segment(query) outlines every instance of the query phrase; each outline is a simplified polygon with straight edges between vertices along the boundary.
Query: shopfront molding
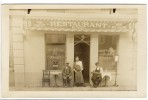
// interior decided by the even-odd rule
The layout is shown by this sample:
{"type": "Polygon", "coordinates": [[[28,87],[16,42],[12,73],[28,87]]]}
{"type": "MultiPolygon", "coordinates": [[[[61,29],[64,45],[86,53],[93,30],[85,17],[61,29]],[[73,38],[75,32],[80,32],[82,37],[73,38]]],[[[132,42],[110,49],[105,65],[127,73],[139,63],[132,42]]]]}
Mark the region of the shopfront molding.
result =
{"type": "Polygon", "coordinates": [[[43,15],[39,16],[35,15],[28,15],[24,16],[24,29],[31,30],[36,30],[53,31],[58,31],[81,32],[128,32],[134,29],[134,25],[137,21],[137,20],[136,16],[132,15],[126,15],[128,16],[122,15],[109,15],[107,16],[95,14],[91,15],[81,14],[51,14],[49,15],[43,15]]]}

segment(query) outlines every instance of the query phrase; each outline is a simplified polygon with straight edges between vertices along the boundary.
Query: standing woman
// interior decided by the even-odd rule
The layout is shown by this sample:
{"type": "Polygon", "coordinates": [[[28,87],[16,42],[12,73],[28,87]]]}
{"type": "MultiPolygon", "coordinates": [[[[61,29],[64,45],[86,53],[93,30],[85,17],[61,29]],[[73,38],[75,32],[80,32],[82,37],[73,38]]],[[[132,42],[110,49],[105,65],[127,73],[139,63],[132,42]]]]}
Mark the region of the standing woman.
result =
{"type": "Polygon", "coordinates": [[[82,61],[79,60],[79,57],[76,57],[75,59],[74,66],[75,78],[75,82],[76,86],[83,86],[84,85],[84,81],[82,73],[83,67],[82,61]]]}

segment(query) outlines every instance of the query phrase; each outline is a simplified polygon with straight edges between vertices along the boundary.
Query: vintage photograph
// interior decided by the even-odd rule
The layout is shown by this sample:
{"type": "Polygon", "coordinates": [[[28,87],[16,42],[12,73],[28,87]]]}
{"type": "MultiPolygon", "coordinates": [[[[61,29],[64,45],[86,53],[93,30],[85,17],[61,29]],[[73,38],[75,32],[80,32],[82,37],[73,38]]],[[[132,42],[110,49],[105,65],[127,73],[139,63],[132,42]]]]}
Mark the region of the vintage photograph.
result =
{"type": "MultiPolygon", "coordinates": [[[[139,12],[138,7],[133,5],[111,6],[99,6],[95,7],[92,5],[87,8],[87,7],[72,5],[75,7],[60,7],[58,6],[54,7],[44,8],[38,6],[38,8],[24,7],[20,8],[13,4],[12,9],[9,9],[9,13],[7,13],[9,18],[7,27],[9,27],[9,68],[8,67],[9,75],[9,91],[137,91],[138,65],[138,39],[139,34],[143,34],[138,31],[139,16],[139,12]]],[[[140,67],[145,68],[145,65],[140,67]]]]}

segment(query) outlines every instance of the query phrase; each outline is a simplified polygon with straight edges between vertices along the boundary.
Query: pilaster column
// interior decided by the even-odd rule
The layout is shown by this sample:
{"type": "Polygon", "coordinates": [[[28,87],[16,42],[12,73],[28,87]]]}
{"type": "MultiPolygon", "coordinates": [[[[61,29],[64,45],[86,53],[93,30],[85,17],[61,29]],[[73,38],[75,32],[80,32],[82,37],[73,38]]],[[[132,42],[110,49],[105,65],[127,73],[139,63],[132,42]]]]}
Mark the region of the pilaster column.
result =
{"type": "Polygon", "coordinates": [[[95,62],[98,62],[98,34],[94,33],[92,35],[91,33],[90,46],[90,70],[89,68],[90,72],[90,78],[89,76],[90,80],[89,78],[91,85],[92,83],[91,79],[92,75],[91,73],[92,71],[95,67],[95,62]]]}
{"type": "Polygon", "coordinates": [[[24,65],[25,67],[24,62],[24,42],[23,27],[23,17],[19,16],[11,16],[10,19],[10,34],[13,34],[11,38],[13,38],[12,43],[13,45],[12,46],[13,50],[12,48],[13,54],[13,58],[14,74],[15,85],[16,87],[19,86],[24,86],[24,65]]]}
{"type": "MultiPolygon", "coordinates": [[[[68,35],[67,33],[66,40],[66,62],[69,62],[70,67],[71,65],[72,70],[73,70],[74,56],[74,34],[73,33],[69,33],[68,35]]],[[[71,82],[72,86],[74,82],[74,77],[73,78],[71,82]]],[[[74,76],[74,74],[72,75],[74,76]]],[[[74,71],[72,71],[72,72],[73,72],[74,71]]]]}

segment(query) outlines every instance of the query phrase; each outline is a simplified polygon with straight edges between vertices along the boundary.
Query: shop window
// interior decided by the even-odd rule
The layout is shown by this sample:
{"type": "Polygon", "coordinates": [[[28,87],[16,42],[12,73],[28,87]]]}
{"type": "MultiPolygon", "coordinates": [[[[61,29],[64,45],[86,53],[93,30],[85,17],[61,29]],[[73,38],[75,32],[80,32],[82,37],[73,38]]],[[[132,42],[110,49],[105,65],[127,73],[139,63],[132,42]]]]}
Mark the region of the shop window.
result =
{"type": "Polygon", "coordinates": [[[66,39],[66,35],[60,34],[61,35],[57,34],[48,34],[50,35],[45,35],[46,49],[46,69],[51,70],[61,70],[65,63],[65,47],[66,39]]]}
{"type": "Polygon", "coordinates": [[[117,35],[99,35],[99,54],[98,52],[99,56],[98,57],[100,65],[102,66],[104,70],[110,70],[115,71],[117,66],[115,60],[115,55],[116,55],[118,51],[117,49],[118,45],[116,44],[118,44],[119,36],[117,35]]]}

